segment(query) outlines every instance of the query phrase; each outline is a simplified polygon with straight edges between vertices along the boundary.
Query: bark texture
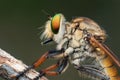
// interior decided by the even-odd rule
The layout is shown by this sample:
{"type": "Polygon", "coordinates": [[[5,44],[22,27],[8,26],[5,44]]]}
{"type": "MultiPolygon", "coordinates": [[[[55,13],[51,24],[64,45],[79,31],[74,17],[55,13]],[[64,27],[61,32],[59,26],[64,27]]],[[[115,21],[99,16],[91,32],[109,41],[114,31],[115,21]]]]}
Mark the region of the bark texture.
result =
{"type": "MultiPolygon", "coordinates": [[[[26,69],[28,66],[26,65],[21,61],[15,58],[8,53],[1,49],[0,50],[0,77],[4,78],[2,79],[11,80],[16,80],[13,78],[12,77],[16,75],[20,72],[26,69]]],[[[29,70],[29,71],[25,73],[26,74],[22,76],[17,80],[33,80],[37,75],[38,77],[39,73],[33,69],[29,70]]],[[[44,77],[39,78],[39,80],[49,80],[47,78],[43,76],[44,77]]]]}

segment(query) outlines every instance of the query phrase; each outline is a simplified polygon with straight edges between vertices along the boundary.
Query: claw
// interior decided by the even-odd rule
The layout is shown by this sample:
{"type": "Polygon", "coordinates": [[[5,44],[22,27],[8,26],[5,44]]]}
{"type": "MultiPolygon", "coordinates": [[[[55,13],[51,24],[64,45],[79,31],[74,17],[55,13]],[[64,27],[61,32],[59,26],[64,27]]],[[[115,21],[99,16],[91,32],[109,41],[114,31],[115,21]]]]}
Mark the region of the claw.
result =
{"type": "Polygon", "coordinates": [[[33,66],[29,66],[28,68],[21,72],[13,78],[17,78],[15,79],[18,80],[20,76],[22,76],[31,69],[33,68],[33,66]]]}
{"type": "Polygon", "coordinates": [[[46,74],[44,73],[46,72],[41,71],[39,72],[41,73],[32,80],[37,80],[46,74]]]}

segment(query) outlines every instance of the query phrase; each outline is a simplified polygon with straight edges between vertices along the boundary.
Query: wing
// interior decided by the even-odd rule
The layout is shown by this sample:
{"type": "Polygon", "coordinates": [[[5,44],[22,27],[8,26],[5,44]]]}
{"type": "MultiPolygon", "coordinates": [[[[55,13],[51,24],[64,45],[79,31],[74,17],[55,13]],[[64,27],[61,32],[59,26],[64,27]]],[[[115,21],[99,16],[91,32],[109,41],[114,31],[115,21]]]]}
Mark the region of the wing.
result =
{"type": "Polygon", "coordinates": [[[120,62],[116,55],[108,48],[105,44],[101,43],[98,41],[92,36],[90,38],[90,43],[94,46],[99,48],[103,51],[109,56],[110,56],[110,57],[118,66],[119,68],[120,66],[120,62]]]}
{"type": "Polygon", "coordinates": [[[89,56],[87,56],[85,60],[80,62],[80,66],[76,65],[74,65],[75,69],[77,69],[78,72],[80,77],[80,80],[109,80],[109,78],[105,73],[103,69],[104,68],[100,66],[102,65],[100,65],[98,60],[96,60],[96,58],[89,56]]]}
{"type": "Polygon", "coordinates": [[[108,78],[104,73],[105,72],[103,72],[93,65],[84,65],[80,66],[77,66],[75,67],[78,71],[82,79],[83,80],[87,80],[85,79],[92,80],[90,79],[99,80],[109,80],[109,76],[108,78]]]}

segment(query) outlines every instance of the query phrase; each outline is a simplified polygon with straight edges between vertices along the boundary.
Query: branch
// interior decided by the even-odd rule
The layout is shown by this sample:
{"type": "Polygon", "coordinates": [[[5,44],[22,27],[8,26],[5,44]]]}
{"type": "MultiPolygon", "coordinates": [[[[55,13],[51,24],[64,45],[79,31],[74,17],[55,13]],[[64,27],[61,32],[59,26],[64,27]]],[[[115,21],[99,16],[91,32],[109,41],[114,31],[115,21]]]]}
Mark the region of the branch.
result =
{"type": "MultiPolygon", "coordinates": [[[[0,50],[0,77],[1,77],[8,80],[14,80],[11,76],[19,74],[17,73],[20,72],[26,69],[28,66],[23,63],[22,61],[18,60],[12,56],[8,53],[1,49],[0,50]]],[[[26,72],[27,73],[18,79],[19,80],[33,80],[37,75],[38,77],[39,73],[32,69],[30,71],[26,72]]],[[[42,77],[38,80],[49,80],[47,78],[43,76],[44,77],[42,77]]]]}

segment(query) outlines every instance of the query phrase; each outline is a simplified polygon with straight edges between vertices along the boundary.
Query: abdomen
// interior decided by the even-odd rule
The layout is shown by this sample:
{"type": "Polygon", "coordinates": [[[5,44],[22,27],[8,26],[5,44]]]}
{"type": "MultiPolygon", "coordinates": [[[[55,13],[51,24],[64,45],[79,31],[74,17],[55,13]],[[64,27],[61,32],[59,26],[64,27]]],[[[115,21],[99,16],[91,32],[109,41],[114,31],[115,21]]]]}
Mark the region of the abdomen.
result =
{"type": "Polygon", "coordinates": [[[118,71],[116,67],[111,59],[108,55],[104,54],[101,55],[97,57],[97,58],[100,63],[100,64],[103,68],[105,73],[110,79],[111,80],[120,80],[120,76],[118,75],[118,71]]]}

